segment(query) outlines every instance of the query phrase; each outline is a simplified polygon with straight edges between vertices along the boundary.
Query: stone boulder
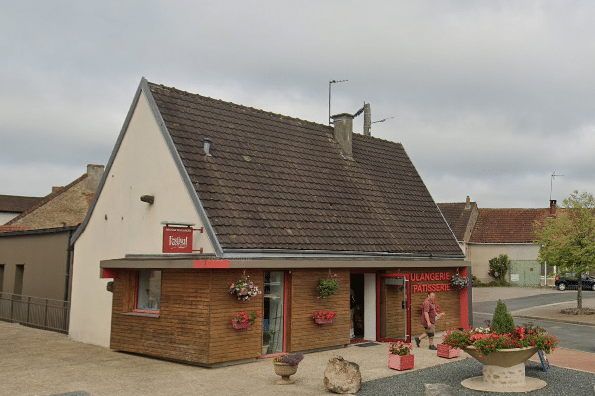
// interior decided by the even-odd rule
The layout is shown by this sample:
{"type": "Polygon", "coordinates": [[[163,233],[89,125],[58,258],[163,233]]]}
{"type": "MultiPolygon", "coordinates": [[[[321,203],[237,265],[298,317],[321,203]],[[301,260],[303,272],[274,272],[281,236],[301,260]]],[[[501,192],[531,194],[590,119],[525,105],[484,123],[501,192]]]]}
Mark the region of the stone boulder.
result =
{"type": "Polygon", "coordinates": [[[362,381],[360,369],[358,364],[344,360],[342,356],[337,356],[330,359],[324,373],[324,385],[329,391],[340,394],[356,394],[361,388],[362,381]]]}

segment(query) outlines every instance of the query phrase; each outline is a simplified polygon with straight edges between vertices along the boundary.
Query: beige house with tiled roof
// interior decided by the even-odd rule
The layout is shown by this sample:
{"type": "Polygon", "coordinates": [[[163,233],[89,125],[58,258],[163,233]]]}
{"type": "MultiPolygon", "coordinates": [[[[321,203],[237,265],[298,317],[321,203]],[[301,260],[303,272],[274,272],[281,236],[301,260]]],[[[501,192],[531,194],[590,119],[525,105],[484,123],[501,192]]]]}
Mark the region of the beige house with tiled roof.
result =
{"type": "Polygon", "coordinates": [[[536,221],[542,221],[548,216],[556,212],[556,201],[551,201],[550,208],[524,209],[519,208],[479,209],[479,214],[469,241],[467,245],[467,260],[472,263],[473,274],[483,281],[489,282],[494,279],[488,275],[489,267],[489,260],[502,254],[506,254],[512,262],[512,266],[506,278],[513,284],[539,286],[542,281],[543,270],[536,260],[539,252],[539,245],[535,245],[534,225],[536,221]]]}
{"type": "Polygon", "coordinates": [[[355,336],[369,340],[411,339],[411,334],[422,333],[417,312],[428,290],[440,294],[442,308],[451,313],[441,325],[447,328],[469,325],[469,290],[452,290],[448,278],[458,271],[467,275],[469,268],[456,239],[401,144],[352,133],[352,114],[334,115],[334,128],[197,95],[148,82],[142,79],[88,215],[71,240],[75,249],[73,295],[70,335],[73,339],[131,352],[211,366],[235,360],[252,359],[264,354],[336,347],[349,343],[352,318],[355,336]],[[263,312],[251,331],[236,330],[229,322],[241,311],[263,312]],[[238,292],[241,302],[227,291],[246,274],[262,292],[248,299],[243,287],[238,292]],[[339,289],[329,298],[318,298],[319,279],[338,279],[339,289]],[[310,315],[322,309],[338,313],[332,325],[318,326],[310,315]],[[350,313],[350,294],[356,301],[350,313]]]}
{"type": "Polygon", "coordinates": [[[65,187],[55,188],[53,192],[45,197],[36,200],[35,204],[31,206],[5,224],[0,226],[0,308],[0,318],[18,321],[22,318],[14,317],[16,306],[5,301],[26,301],[30,298],[58,300],[64,301],[70,299],[71,276],[71,258],[70,239],[78,226],[85,218],[103,171],[103,165],[87,165],[87,172],[65,187]]]}
{"type": "Polygon", "coordinates": [[[42,200],[42,197],[17,196],[9,195],[0,195],[0,225],[2,225],[19,215],[42,200]]]}

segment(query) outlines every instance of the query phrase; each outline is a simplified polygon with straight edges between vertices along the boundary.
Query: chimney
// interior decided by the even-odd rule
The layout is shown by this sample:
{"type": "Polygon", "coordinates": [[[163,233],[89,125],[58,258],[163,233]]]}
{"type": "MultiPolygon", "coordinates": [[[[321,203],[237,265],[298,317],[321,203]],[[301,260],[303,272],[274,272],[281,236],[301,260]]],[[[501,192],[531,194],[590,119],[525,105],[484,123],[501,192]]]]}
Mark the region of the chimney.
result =
{"type": "Polygon", "coordinates": [[[87,164],[87,177],[85,181],[85,190],[90,193],[95,193],[98,187],[104,171],[104,165],[99,165],[87,164]]]}
{"type": "Polygon", "coordinates": [[[363,130],[363,134],[366,136],[371,136],[371,108],[369,103],[364,103],[364,113],[363,130]]]}
{"type": "Polygon", "coordinates": [[[467,196],[466,199],[465,208],[463,209],[468,210],[471,208],[470,196],[467,196]]]}
{"type": "Polygon", "coordinates": [[[550,215],[554,215],[556,214],[557,202],[556,200],[550,200],[550,215]]]}
{"type": "Polygon", "coordinates": [[[346,113],[334,115],[332,116],[334,127],[334,136],[340,145],[344,155],[348,157],[352,157],[352,142],[353,124],[353,120],[354,116],[346,113]]]}

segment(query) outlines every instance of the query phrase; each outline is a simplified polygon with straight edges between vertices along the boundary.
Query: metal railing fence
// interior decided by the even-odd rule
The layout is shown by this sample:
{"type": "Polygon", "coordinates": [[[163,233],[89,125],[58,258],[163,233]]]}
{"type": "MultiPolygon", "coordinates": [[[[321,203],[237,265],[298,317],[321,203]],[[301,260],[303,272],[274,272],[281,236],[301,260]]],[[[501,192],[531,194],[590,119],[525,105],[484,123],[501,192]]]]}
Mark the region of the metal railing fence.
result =
{"type": "Polygon", "coordinates": [[[0,293],[0,320],[36,328],[68,334],[68,330],[70,306],[70,302],[66,301],[27,296],[5,293],[0,293]]]}

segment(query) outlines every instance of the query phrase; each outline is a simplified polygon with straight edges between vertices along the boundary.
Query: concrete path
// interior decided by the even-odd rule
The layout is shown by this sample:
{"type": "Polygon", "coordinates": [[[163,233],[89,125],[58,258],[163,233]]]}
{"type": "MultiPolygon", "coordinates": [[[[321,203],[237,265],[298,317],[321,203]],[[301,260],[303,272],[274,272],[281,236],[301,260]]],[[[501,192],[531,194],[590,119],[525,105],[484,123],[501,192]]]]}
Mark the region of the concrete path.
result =
{"type": "MultiPolygon", "coordinates": [[[[0,322],[0,350],[2,358],[0,374],[0,395],[12,396],[29,395],[51,395],[82,391],[94,396],[169,395],[243,395],[277,396],[281,392],[291,391],[291,395],[314,395],[327,394],[322,382],[324,370],[329,359],[337,355],[360,365],[363,381],[402,374],[388,368],[388,356],[387,345],[382,343],[351,345],[345,348],[307,354],[293,378],[296,382],[289,390],[274,384],[280,378],[274,374],[272,359],[264,359],[251,363],[213,369],[209,369],[112,351],[108,349],[72,341],[67,336],[8,323],[0,322]]],[[[427,344],[422,348],[414,348],[415,370],[448,363],[452,360],[437,357],[436,352],[428,350],[427,344]]],[[[462,353],[456,360],[467,359],[466,354],[462,353]]]]}

